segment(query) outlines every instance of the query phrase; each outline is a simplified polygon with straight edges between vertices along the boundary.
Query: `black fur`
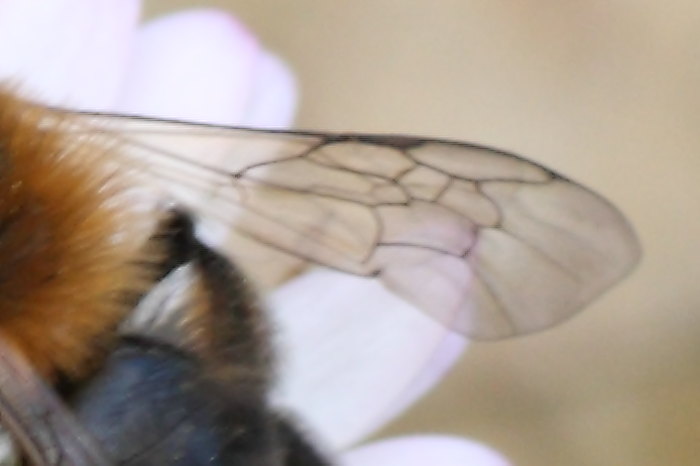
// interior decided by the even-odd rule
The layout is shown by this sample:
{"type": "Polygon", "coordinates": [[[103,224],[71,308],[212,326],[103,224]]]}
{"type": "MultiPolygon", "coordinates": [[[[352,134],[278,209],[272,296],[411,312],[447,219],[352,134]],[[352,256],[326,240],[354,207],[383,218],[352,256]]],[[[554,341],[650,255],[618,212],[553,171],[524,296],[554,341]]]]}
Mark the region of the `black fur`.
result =
{"type": "Polygon", "coordinates": [[[171,243],[171,255],[163,266],[164,276],[181,264],[192,262],[206,291],[207,313],[201,324],[211,337],[205,348],[194,349],[157,340],[145,335],[126,335],[101,370],[75,398],[74,405],[79,418],[117,464],[133,466],[150,465],[195,466],[199,465],[262,466],[325,466],[329,465],[287,420],[277,415],[268,404],[268,390],[271,378],[271,354],[266,321],[243,277],[228,260],[199,242],[193,234],[191,221],[184,214],[177,214],[165,234],[171,243]]]}

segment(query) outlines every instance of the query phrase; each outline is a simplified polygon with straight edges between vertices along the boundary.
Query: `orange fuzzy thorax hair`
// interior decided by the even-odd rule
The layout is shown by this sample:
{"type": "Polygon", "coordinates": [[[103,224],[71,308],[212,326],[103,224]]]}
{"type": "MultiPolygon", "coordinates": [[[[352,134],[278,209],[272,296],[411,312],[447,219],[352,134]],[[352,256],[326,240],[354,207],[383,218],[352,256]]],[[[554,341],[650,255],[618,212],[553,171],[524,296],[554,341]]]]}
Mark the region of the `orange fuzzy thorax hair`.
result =
{"type": "Polygon", "coordinates": [[[124,297],[128,292],[139,292],[149,285],[149,274],[135,263],[143,252],[153,223],[134,207],[133,190],[114,161],[114,148],[107,147],[96,138],[70,136],[68,130],[72,116],[20,100],[11,91],[0,89],[0,330],[5,338],[18,347],[41,374],[50,378],[59,372],[72,376],[79,375],[90,361],[95,343],[103,344],[131,304],[124,297]]]}

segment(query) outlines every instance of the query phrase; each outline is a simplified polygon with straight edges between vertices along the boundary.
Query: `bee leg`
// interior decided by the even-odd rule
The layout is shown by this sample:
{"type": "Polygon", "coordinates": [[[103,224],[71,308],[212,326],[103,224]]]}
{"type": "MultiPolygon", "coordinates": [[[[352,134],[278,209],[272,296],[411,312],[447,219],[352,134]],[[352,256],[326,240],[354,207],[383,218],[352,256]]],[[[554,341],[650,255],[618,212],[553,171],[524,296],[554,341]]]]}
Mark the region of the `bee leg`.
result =
{"type": "Polygon", "coordinates": [[[243,374],[251,378],[245,383],[257,386],[265,395],[271,380],[272,366],[271,336],[265,310],[261,306],[247,279],[230,260],[201,243],[193,237],[194,262],[202,275],[202,282],[209,306],[204,315],[203,326],[211,331],[206,358],[212,363],[221,365],[222,370],[233,369],[238,378],[243,374]]]}
{"type": "MultiPolygon", "coordinates": [[[[256,414],[266,417],[275,424],[275,434],[274,447],[278,452],[279,466],[328,466],[329,464],[290,421],[272,412],[267,406],[267,395],[270,383],[271,359],[270,338],[264,312],[259,306],[244,277],[229,260],[198,242],[195,247],[197,262],[200,266],[211,297],[211,307],[210,322],[212,330],[211,373],[227,383],[216,383],[217,386],[231,394],[231,402],[235,396],[240,396],[244,399],[255,399],[254,403],[264,408],[256,414]],[[251,387],[256,387],[257,396],[250,393],[251,387]],[[242,390],[236,395],[234,387],[242,390]]],[[[249,418],[250,423],[259,422],[249,418]]]]}
{"type": "Polygon", "coordinates": [[[278,416],[277,420],[279,440],[282,446],[284,452],[284,456],[282,464],[285,466],[330,466],[330,463],[319,452],[305,437],[301,431],[288,419],[284,417],[278,416]]]}
{"type": "MultiPolygon", "coordinates": [[[[211,324],[214,331],[212,343],[217,346],[212,353],[217,355],[214,363],[218,371],[226,372],[232,370],[236,377],[231,379],[231,385],[223,383],[222,388],[228,389],[232,386],[257,386],[260,394],[267,394],[270,383],[270,369],[271,359],[270,339],[264,312],[257,304],[243,276],[230,261],[199,243],[196,247],[198,261],[211,292],[212,300],[211,324]],[[247,374],[248,382],[240,379],[241,374],[247,374]]],[[[288,419],[273,413],[264,413],[273,418],[276,425],[276,442],[281,466],[329,466],[330,464],[288,419]]],[[[266,399],[259,398],[257,402],[263,405],[267,404],[266,399]]]]}
{"type": "Polygon", "coordinates": [[[193,247],[195,240],[192,234],[192,222],[187,214],[177,209],[170,208],[164,213],[163,218],[145,248],[146,251],[155,250],[160,252],[156,261],[152,260],[149,254],[145,254],[145,258],[140,264],[145,267],[154,269],[154,282],[160,281],[176,268],[192,259],[193,247]]]}

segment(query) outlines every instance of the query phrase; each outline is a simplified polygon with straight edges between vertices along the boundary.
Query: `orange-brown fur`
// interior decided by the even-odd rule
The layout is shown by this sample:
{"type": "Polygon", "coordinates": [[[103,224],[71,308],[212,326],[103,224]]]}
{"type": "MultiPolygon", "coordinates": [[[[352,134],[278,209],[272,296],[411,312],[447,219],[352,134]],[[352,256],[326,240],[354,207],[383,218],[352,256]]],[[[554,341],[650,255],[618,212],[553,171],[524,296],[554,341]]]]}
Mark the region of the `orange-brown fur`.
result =
{"type": "Polygon", "coordinates": [[[144,251],[150,220],[131,207],[135,198],[124,196],[131,189],[116,163],[108,163],[114,151],[93,138],[84,138],[78,142],[66,132],[71,116],[26,102],[7,89],[0,91],[0,332],[21,350],[40,373],[49,378],[61,372],[73,377],[82,373],[91,358],[93,343],[104,343],[130,305],[124,298],[125,292],[138,292],[149,285],[149,275],[133,261],[144,251]]]}

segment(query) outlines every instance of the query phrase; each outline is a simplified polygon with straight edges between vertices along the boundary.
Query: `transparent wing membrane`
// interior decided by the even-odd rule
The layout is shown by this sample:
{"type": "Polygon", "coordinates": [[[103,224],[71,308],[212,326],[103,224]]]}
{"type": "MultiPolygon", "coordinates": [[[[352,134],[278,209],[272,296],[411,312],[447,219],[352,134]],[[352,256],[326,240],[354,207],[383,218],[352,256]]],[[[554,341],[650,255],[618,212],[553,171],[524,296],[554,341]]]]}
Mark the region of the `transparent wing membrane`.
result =
{"type": "Polygon", "coordinates": [[[543,329],[568,318],[628,273],[638,260],[641,251],[631,226],[617,209],[597,194],[539,165],[509,153],[471,144],[408,137],[251,130],[113,115],[78,114],[72,130],[91,134],[96,128],[127,166],[170,198],[187,206],[203,223],[235,235],[226,245],[227,252],[262,285],[273,285],[311,263],[382,281],[388,288],[449,327],[475,339],[497,339],[543,329]]]}

